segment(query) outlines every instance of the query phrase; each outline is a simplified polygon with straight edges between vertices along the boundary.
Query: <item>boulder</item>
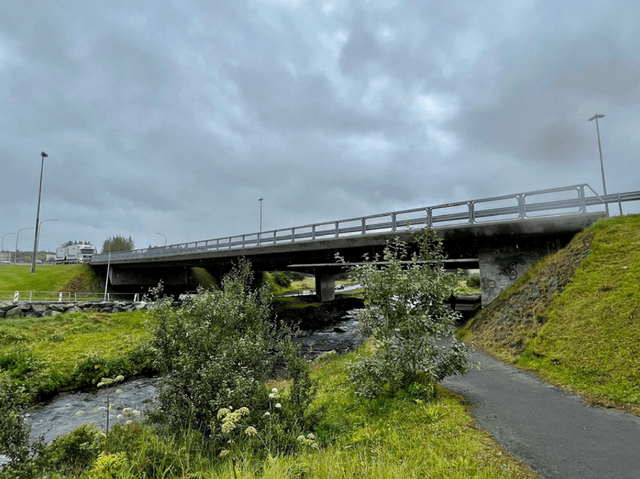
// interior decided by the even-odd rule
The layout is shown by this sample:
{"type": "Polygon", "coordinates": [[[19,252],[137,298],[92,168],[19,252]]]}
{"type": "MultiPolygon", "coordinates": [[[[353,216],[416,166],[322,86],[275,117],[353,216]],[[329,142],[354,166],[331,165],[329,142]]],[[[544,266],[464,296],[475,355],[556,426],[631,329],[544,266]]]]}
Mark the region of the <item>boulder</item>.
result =
{"type": "Polygon", "coordinates": [[[4,302],[0,302],[0,312],[5,312],[14,307],[16,306],[11,302],[6,301],[4,302]]]}
{"type": "Polygon", "coordinates": [[[73,306],[65,311],[67,312],[65,313],[73,313],[84,312],[82,311],[84,310],[77,306],[73,306]]]}
{"type": "Polygon", "coordinates": [[[60,312],[60,313],[64,312],[72,306],[66,303],[50,303],[48,309],[53,311],[60,312]]]}
{"type": "Polygon", "coordinates": [[[5,312],[5,318],[17,318],[22,317],[24,313],[23,312],[21,306],[17,306],[5,312]]]}
{"type": "Polygon", "coordinates": [[[43,313],[44,318],[45,317],[51,317],[63,314],[62,312],[54,310],[48,310],[43,313]]]}
{"type": "Polygon", "coordinates": [[[44,311],[40,311],[30,310],[24,313],[24,317],[33,318],[37,318],[42,316],[43,312],[44,311]]]}
{"type": "Polygon", "coordinates": [[[35,311],[41,313],[42,313],[47,310],[47,304],[41,303],[33,303],[32,306],[33,311],[35,311]]]}

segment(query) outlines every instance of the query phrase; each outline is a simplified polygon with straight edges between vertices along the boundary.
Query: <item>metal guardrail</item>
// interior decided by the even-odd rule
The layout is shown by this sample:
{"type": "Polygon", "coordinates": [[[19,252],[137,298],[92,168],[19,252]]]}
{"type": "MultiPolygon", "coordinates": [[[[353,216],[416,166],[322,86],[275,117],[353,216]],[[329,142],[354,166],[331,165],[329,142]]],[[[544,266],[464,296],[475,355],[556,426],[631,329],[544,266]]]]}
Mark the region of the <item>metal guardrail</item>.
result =
{"type": "MultiPolygon", "coordinates": [[[[86,301],[91,302],[100,302],[105,300],[105,293],[95,293],[58,292],[40,291],[17,291],[12,290],[8,291],[0,291],[0,301],[11,301],[15,303],[20,301],[29,302],[72,302],[74,303],[86,301]]],[[[124,300],[128,299],[134,301],[138,301],[140,297],[140,293],[107,293],[106,297],[106,301],[110,301],[112,296],[119,300],[124,300]]]]}
{"type": "MultiPolygon", "coordinates": [[[[622,215],[622,202],[640,200],[640,191],[599,196],[587,183],[569,186],[425,207],[307,225],[199,241],[110,253],[111,260],[143,258],[266,246],[289,243],[376,233],[405,231],[415,227],[439,227],[480,224],[501,221],[519,221],[531,219],[567,215],[587,214],[587,207],[618,203],[622,215]],[[586,196],[586,190],[590,190],[596,196],[586,196]]],[[[109,253],[95,254],[92,261],[108,261],[109,253]]]]}

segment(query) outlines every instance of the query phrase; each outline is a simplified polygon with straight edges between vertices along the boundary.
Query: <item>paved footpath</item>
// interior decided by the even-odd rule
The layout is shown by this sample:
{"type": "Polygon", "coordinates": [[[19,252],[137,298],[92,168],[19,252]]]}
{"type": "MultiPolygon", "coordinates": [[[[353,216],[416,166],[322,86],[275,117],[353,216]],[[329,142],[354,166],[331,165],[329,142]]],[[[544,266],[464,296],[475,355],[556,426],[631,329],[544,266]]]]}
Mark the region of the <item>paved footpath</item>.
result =
{"type": "Polygon", "coordinates": [[[475,369],[467,375],[447,378],[442,382],[443,386],[465,397],[473,409],[472,413],[477,422],[490,432],[502,446],[521,460],[543,478],[578,479],[640,479],[640,418],[614,410],[589,407],[584,404],[584,398],[545,383],[532,374],[510,366],[478,352],[471,352],[470,357],[473,361],[480,362],[480,369],[475,369]]]}

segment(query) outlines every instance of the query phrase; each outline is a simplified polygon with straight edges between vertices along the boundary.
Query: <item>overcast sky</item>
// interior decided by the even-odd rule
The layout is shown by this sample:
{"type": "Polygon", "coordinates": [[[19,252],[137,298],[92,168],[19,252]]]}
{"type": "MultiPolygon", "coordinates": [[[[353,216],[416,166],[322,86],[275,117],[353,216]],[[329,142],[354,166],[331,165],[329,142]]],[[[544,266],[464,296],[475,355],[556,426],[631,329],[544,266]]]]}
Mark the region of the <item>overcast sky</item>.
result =
{"type": "MultiPolygon", "coordinates": [[[[68,240],[89,240],[99,247],[112,235],[132,236],[137,247],[164,244],[163,234],[173,243],[255,232],[259,229],[259,198],[264,198],[264,230],[585,182],[602,191],[595,122],[586,121],[596,113],[606,114],[600,125],[608,193],[640,190],[640,4],[637,0],[489,1],[346,0],[72,1],[0,0],[0,235],[35,226],[41,151],[46,151],[40,220],[59,219],[42,225],[40,245],[51,250],[68,240]]],[[[33,249],[33,229],[20,233],[19,250],[33,249]]],[[[16,234],[5,236],[5,249],[15,249],[16,234]]]]}

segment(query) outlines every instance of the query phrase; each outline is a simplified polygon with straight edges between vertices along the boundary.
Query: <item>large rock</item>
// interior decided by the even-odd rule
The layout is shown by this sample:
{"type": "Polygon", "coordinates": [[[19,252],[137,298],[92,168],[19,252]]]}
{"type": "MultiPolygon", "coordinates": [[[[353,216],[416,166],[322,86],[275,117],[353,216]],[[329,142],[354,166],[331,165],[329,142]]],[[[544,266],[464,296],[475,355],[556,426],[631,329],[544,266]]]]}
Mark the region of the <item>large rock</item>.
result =
{"type": "Polygon", "coordinates": [[[63,314],[62,312],[54,310],[48,310],[43,313],[43,316],[47,317],[51,317],[63,314]]]}
{"type": "Polygon", "coordinates": [[[37,312],[42,313],[47,310],[47,306],[49,305],[42,303],[33,303],[32,306],[33,311],[37,312]]]}
{"type": "Polygon", "coordinates": [[[5,318],[17,318],[22,317],[24,313],[23,312],[21,306],[17,306],[13,308],[8,310],[5,314],[5,318]]]}
{"type": "Polygon", "coordinates": [[[43,312],[41,311],[30,310],[25,312],[24,313],[24,317],[33,318],[37,318],[42,316],[43,312]]]}
{"type": "Polygon", "coordinates": [[[48,309],[51,310],[62,313],[63,312],[64,312],[71,307],[71,305],[66,303],[51,303],[48,309]]]}
{"type": "Polygon", "coordinates": [[[82,311],[84,310],[77,306],[74,306],[65,311],[67,312],[65,313],[73,313],[84,312],[82,311]]]}
{"type": "Polygon", "coordinates": [[[14,303],[12,302],[0,302],[0,312],[5,312],[15,307],[14,303]]]}

